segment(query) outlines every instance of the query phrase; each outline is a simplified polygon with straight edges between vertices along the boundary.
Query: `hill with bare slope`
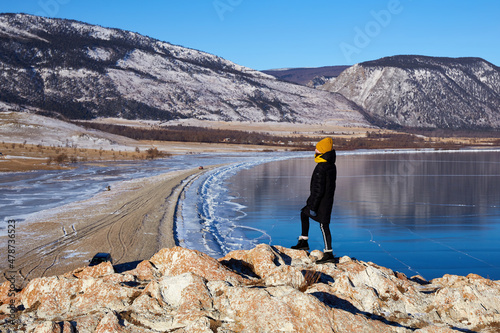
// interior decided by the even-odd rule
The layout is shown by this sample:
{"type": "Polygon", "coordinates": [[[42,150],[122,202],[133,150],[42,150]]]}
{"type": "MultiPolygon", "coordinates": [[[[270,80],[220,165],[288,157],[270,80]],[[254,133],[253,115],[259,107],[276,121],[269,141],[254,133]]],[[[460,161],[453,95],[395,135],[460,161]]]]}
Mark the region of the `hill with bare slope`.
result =
{"type": "Polygon", "coordinates": [[[343,126],[370,126],[359,107],[340,94],[317,90],[280,81],[269,75],[236,64],[211,54],[171,44],[128,31],[106,28],[70,20],[52,19],[22,14],[0,14],[0,101],[42,109],[46,115],[75,119],[92,119],[98,117],[119,117],[129,119],[152,119],[157,120],[190,119],[263,122],[267,121],[308,123],[327,122],[343,126]]]}
{"type": "Polygon", "coordinates": [[[480,58],[443,58],[407,55],[383,58],[378,60],[357,64],[344,71],[338,78],[325,84],[322,88],[329,91],[340,93],[364,108],[374,123],[387,127],[435,128],[448,129],[500,129],[500,68],[480,58]]]}

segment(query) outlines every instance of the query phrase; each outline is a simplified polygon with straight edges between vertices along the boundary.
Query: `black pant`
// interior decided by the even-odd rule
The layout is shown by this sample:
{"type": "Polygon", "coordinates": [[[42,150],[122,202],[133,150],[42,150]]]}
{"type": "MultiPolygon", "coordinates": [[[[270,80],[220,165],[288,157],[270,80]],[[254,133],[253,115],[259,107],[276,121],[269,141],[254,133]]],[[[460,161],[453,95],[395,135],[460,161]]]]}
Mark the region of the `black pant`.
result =
{"type": "MultiPolygon", "coordinates": [[[[319,223],[323,236],[323,238],[325,246],[325,250],[330,251],[332,250],[332,241],[331,234],[329,226],[329,224],[325,224],[319,223]]],[[[302,236],[306,236],[307,238],[309,231],[309,217],[303,212],[301,212],[301,216],[302,236]]]]}

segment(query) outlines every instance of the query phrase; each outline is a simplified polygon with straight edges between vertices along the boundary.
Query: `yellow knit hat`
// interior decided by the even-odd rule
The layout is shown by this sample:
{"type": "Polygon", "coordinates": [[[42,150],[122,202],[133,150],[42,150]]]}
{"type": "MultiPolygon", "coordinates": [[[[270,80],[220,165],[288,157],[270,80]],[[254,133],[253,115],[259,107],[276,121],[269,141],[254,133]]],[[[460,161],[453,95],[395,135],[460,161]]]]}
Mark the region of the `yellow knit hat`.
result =
{"type": "Polygon", "coordinates": [[[323,154],[332,150],[333,148],[333,141],[330,137],[323,139],[317,143],[316,148],[321,154],[323,154]]]}

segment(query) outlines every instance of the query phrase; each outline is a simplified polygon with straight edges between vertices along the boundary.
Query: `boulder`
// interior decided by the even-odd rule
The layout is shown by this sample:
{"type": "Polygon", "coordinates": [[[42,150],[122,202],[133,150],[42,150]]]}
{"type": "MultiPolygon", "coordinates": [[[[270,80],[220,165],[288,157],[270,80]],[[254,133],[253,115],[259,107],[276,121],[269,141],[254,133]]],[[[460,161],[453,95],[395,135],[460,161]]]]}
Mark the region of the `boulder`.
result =
{"type": "Polygon", "coordinates": [[[127,308],[131,298],[140,294],[139,290],[116,283],[94,278],[74,279],[54,276],[34,279],[22,290],[21,297],[21,302],[26,310],[36,311],[37,317],[49,320],[61,317],[61,313],[67,316],[77,316],[86,314],[90,312],[97,311],[110,308],[116,311],[121,311],[127,308]]]}
{"type": "MultiPolygon", "coordinates": [[[[306,252],[261,244],[250,250],[235,251],[218,260],[200,252],[179,247],[161,250],[150,259],[142,262],[133,270],[116,274],[107,264],[76,270],[62,276],[35,278],[18,294],[18,311],[15,315],[16,324],[7,323],[7,314],[0,315],[0,325],[12,331],[41,332],[137,332],[141,333],[160,332],[220,332],[335,332],[339,333],[362,332],[440,333],[459,332],[498,332],[500,320],[500,283],[472,274],[465,276],[446,275],[428,282],[422,277],[407,278],[404,274],[370,263],[343,256],[339,263],[313,264],[322,254],[311,255],[306,252]]],[[[5,284],[0,287],[0,300],[7,301],[5,284]]]]}
{"type": "Polygon", "coordinates": [[[159,273],[157,268],[148,260],[144,260],[139,263],[136,268],[130,271],[128,271],[128,273],[136,277],[137,279],[142,280],[152,280],[159,277],[161,274],[159,273]]]}
{"type": "Polygon", "coordinates": [[[36,333],[72,333],[73,331],[72,325],[68,322],[64,321],[65,322],[58,323],[50,321],[46,321],[44,322],[39,324],[34,327],[31,331],[31,332],[36,333]]]}
{"type": "Polygon", "coordinates": [[[165,248],[161,250],[152,257],[150,261],[158,270],[161,275],[172,276],[191,272],[210,280],[219,280],[234,279],[238,281],[245,281],[242,277],[229,269],[220,263],[215,259],[197,250],[189,250],[178,246],[173,248],[165,248]]]}
{"type": "Polygon", "coordinates": [[[71,272],[64,275],[66,277],[74,277],[81,278],[92,277],[96,278],[104,276],[115,273],[113,266],[110,262],[104,262],[94,266],[90,266],[76,269],[71,272]]]}
{"type": "Polygon", "coordinates": [[[231,265],[239,272],[243,273],[245,269],[250,270],[253,276],[262,279],[265,286],[274,286],[287,285],[299,289],[304,288],[306,284],[304,276],[298,268],[290,265],[293,260],[302,263],[302,261],[311,262],[305,251],[288,250],[281,247],[272,247],[266,244],[259,244],[254,249],[247,251],[234,251],[219,260],[222,264],[231,265]]]}

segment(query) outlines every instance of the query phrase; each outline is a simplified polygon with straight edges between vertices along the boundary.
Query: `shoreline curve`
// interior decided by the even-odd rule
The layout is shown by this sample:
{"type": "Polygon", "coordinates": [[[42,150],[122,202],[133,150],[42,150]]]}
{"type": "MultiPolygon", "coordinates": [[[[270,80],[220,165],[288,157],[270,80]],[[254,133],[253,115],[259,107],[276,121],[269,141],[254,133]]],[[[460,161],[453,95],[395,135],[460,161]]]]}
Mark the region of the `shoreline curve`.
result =
{"type": "MultiPolygon", "coordinates": [[[[38,213],[18,224],[16,233],[17,243],[15,270],[19,278],[17,284],[21,287],[34,278],[57,275],[88,265],[89,261],[96,252],[111,252],[114,265],[140,261],[150,257],[164,247],[172,248],[176,245],[174,237],[174,218],[179,198],[190,181],[212,168],[208,167],[203,170],[193,169],[173,171],[150,177],[129,180],[116,183],[110,191],[103,191],[86,200],[74,202],[38,213]]],[[[7,267],[1,267],[0,284],[6,280],[4,274],[8,271],[7,267]]]]}

